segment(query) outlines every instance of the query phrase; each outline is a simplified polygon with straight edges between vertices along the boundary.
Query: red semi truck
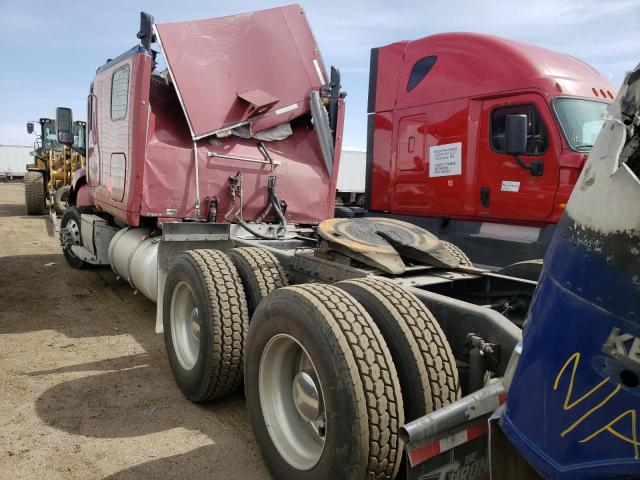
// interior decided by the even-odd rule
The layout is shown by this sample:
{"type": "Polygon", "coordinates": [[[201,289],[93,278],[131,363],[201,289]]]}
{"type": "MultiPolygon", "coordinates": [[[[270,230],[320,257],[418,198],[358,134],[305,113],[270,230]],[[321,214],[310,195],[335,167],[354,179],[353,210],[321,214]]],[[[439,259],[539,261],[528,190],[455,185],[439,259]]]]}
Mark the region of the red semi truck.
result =
{"type": "MultiPolygon", "coordinates": [[[[410,455],[423,448],[424,430],[410,427],[429,413],[457,413],[460,398],[468,405],[491,377],[503,377],[522,333],[520,329],[537,283],[473,267],[432,234],[411,224],[384,218],[332,219],[339,163],[344,107],[338,70],[327,73],[302,8],[294,5],[223,18],[154,25],[151,15],[141,15],[140,44],[99,68],[89,90],[87,169],[76,173],[59,234],[64,254],[70,266],[109,265],[123,279],[156,304],[156,332],[164,334],[168,360],[178,387],[190,401],[201,402],[222,398],[244,385],[249,417],[266,464],[274,478],[323,480],[329,478],[370,479],[419,478],[459,470],[459,478],[488,478],[487,429],[469,446],[456,444],[419,464],[410,455]],[[166,72],[154,69],[160,53],[167,64],[166,72]]],[[[527,117],[516,113],[505,119],[505,141],[510,152],[526,152],[527,117]]],[[[70,112],[62,108],[57,115],[58,140],[69,142],[72,126],[70,112]]]]}
{"type": "MultiPolygon", "coordinates": [[[[201,402],[224,397],[244,383],[249,416],[267,465],[275,478],[394,478],[401,469],[403,450],[399,435],[401,426],[480,388],[488,371],[503,375],[536,283],[472,268],[433,235],[413,225],[387,219],[332,219],[340,157],[344,106],[338,70],[327,72],[301,6],[294,5],[217,19],[155,24],[150,14],[141,15],[140,44],[98,68],[88,94],[87,168],[74,174],[68,208],[61,221],[60,240],[70,266],[106,265],[156,304],[156,332],[164,334],[168,359],[178,386],[189,400],[201,402]],[[474,355],[485,342],[492,348],[485,356],[474,355]],[[159,54],[168,69],[156,69],[159,54]]],[[[72,127],[70,111],[60,108],[57,117],[58,139],[67,142],[72,127]]]]}
{"type": "Polygon", "coordinates": [[[459,246],[476,263],[502,267],[523,260],[542,258],[602,123],[602,115],[616,93],[611,84],[592,67],[573,57],[530,45],[481,34],[446,33],[372,49],[369,92],[366,196],[368,209],[376,215],[388,215],[414,223],[459,246]],[[505,119],[511,115],[526,115],[528,130],[527,151],[521,155],[509,155],[505,149],[505,119]]]}

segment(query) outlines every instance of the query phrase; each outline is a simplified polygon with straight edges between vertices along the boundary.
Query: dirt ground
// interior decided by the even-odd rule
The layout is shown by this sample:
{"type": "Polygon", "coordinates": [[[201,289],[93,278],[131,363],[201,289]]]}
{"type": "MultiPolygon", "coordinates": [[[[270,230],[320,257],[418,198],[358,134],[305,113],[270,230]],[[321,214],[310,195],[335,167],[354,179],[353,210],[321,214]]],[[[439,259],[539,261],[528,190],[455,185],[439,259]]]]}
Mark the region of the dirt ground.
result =
{"type": "Polygon", "coordinates": [[[118,281],[109,269],[73,270],[64,261],[49,217],[28,217],[24,205],[23,184],[0,184],[0,479],[139,479],[146,478],[181,479],[253,479],[269,478],[249,424],[242,393],[207,405],[196,405],[184,399],[173,380],[167,360],[162,336],[154,334],[155,305],[133,291],[124,281],[118,281]]]}

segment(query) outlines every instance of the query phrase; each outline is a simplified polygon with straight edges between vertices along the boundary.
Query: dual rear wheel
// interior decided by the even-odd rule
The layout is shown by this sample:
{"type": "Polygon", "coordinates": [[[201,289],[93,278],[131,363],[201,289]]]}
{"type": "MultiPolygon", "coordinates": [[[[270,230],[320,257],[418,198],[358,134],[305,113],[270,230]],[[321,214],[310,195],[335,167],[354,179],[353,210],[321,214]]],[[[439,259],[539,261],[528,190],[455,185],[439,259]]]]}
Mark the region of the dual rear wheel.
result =
{"type": "Polygon", "coordinates": [[[457,373],[451,351],[437,323],[420,301],[404,289],[382,279],[359,279],[331,285],[315,284],[289,286],[282,266],[272,254],[261,248],[241,248],[228,251],[198,250],[183,252],[175,258],[168,274],[164,296],[164,318],[165,340],[172,371],[180,388],[188,399],[199,402],[221,397],[236,389],[243,379],[250,420],[268,467],[275,478],[309,479],[340,478],[394,478],[400,466],[403,451],[398,432],[406,420],[411,420],[459,398],[457,373]]]}

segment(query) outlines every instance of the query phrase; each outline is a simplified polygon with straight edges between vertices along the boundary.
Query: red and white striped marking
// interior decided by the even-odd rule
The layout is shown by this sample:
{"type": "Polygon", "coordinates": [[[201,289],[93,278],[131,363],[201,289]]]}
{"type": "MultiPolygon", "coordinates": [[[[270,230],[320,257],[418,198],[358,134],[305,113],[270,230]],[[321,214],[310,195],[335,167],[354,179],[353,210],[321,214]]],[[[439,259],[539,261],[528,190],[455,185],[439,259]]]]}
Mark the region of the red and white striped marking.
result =
{"type": "Polygon", "coordinates": [[[450,436],[417,448],[408,453],[411,466],[413,467],[441,453],[468,442],[473,440],[481,436],[488,434],[488,422],[484,421],[467,428],[450,436]]]}

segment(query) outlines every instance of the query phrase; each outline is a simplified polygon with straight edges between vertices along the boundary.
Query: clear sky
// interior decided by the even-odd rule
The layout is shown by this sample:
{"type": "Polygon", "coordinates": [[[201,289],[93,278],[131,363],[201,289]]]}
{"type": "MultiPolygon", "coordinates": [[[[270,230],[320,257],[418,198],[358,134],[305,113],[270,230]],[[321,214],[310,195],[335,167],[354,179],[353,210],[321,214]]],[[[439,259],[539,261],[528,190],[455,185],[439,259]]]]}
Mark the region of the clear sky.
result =
{"type": "MultiPolygon", "coordinates": [[[[370,48],[405,39],[414,39],[434,33],[453,31],[483,32],[538,45],[575,56],[594,66],[618,88],[626,72],[640,62],[640,0],[424,0],[420,1],[308,0],[302,2],[320,47],[326,65],[336,65],[341,69],[343,87],[348,93],[344,146],[364,149],[366,142],[366,108],[370,48]]],[[[108,58],[116,56],[136,44],[140,10],[151,12],[158,23],[216,17],[286,4],[286,1],[135,0],[81,1],[0,0],[0,144],[32,145],[33,137],[26,134],[25,122],[45,116],[54,116],[56,106],[70,106],[78,119],[85,119],[85,100],[95,69],[108,58]]]]}

